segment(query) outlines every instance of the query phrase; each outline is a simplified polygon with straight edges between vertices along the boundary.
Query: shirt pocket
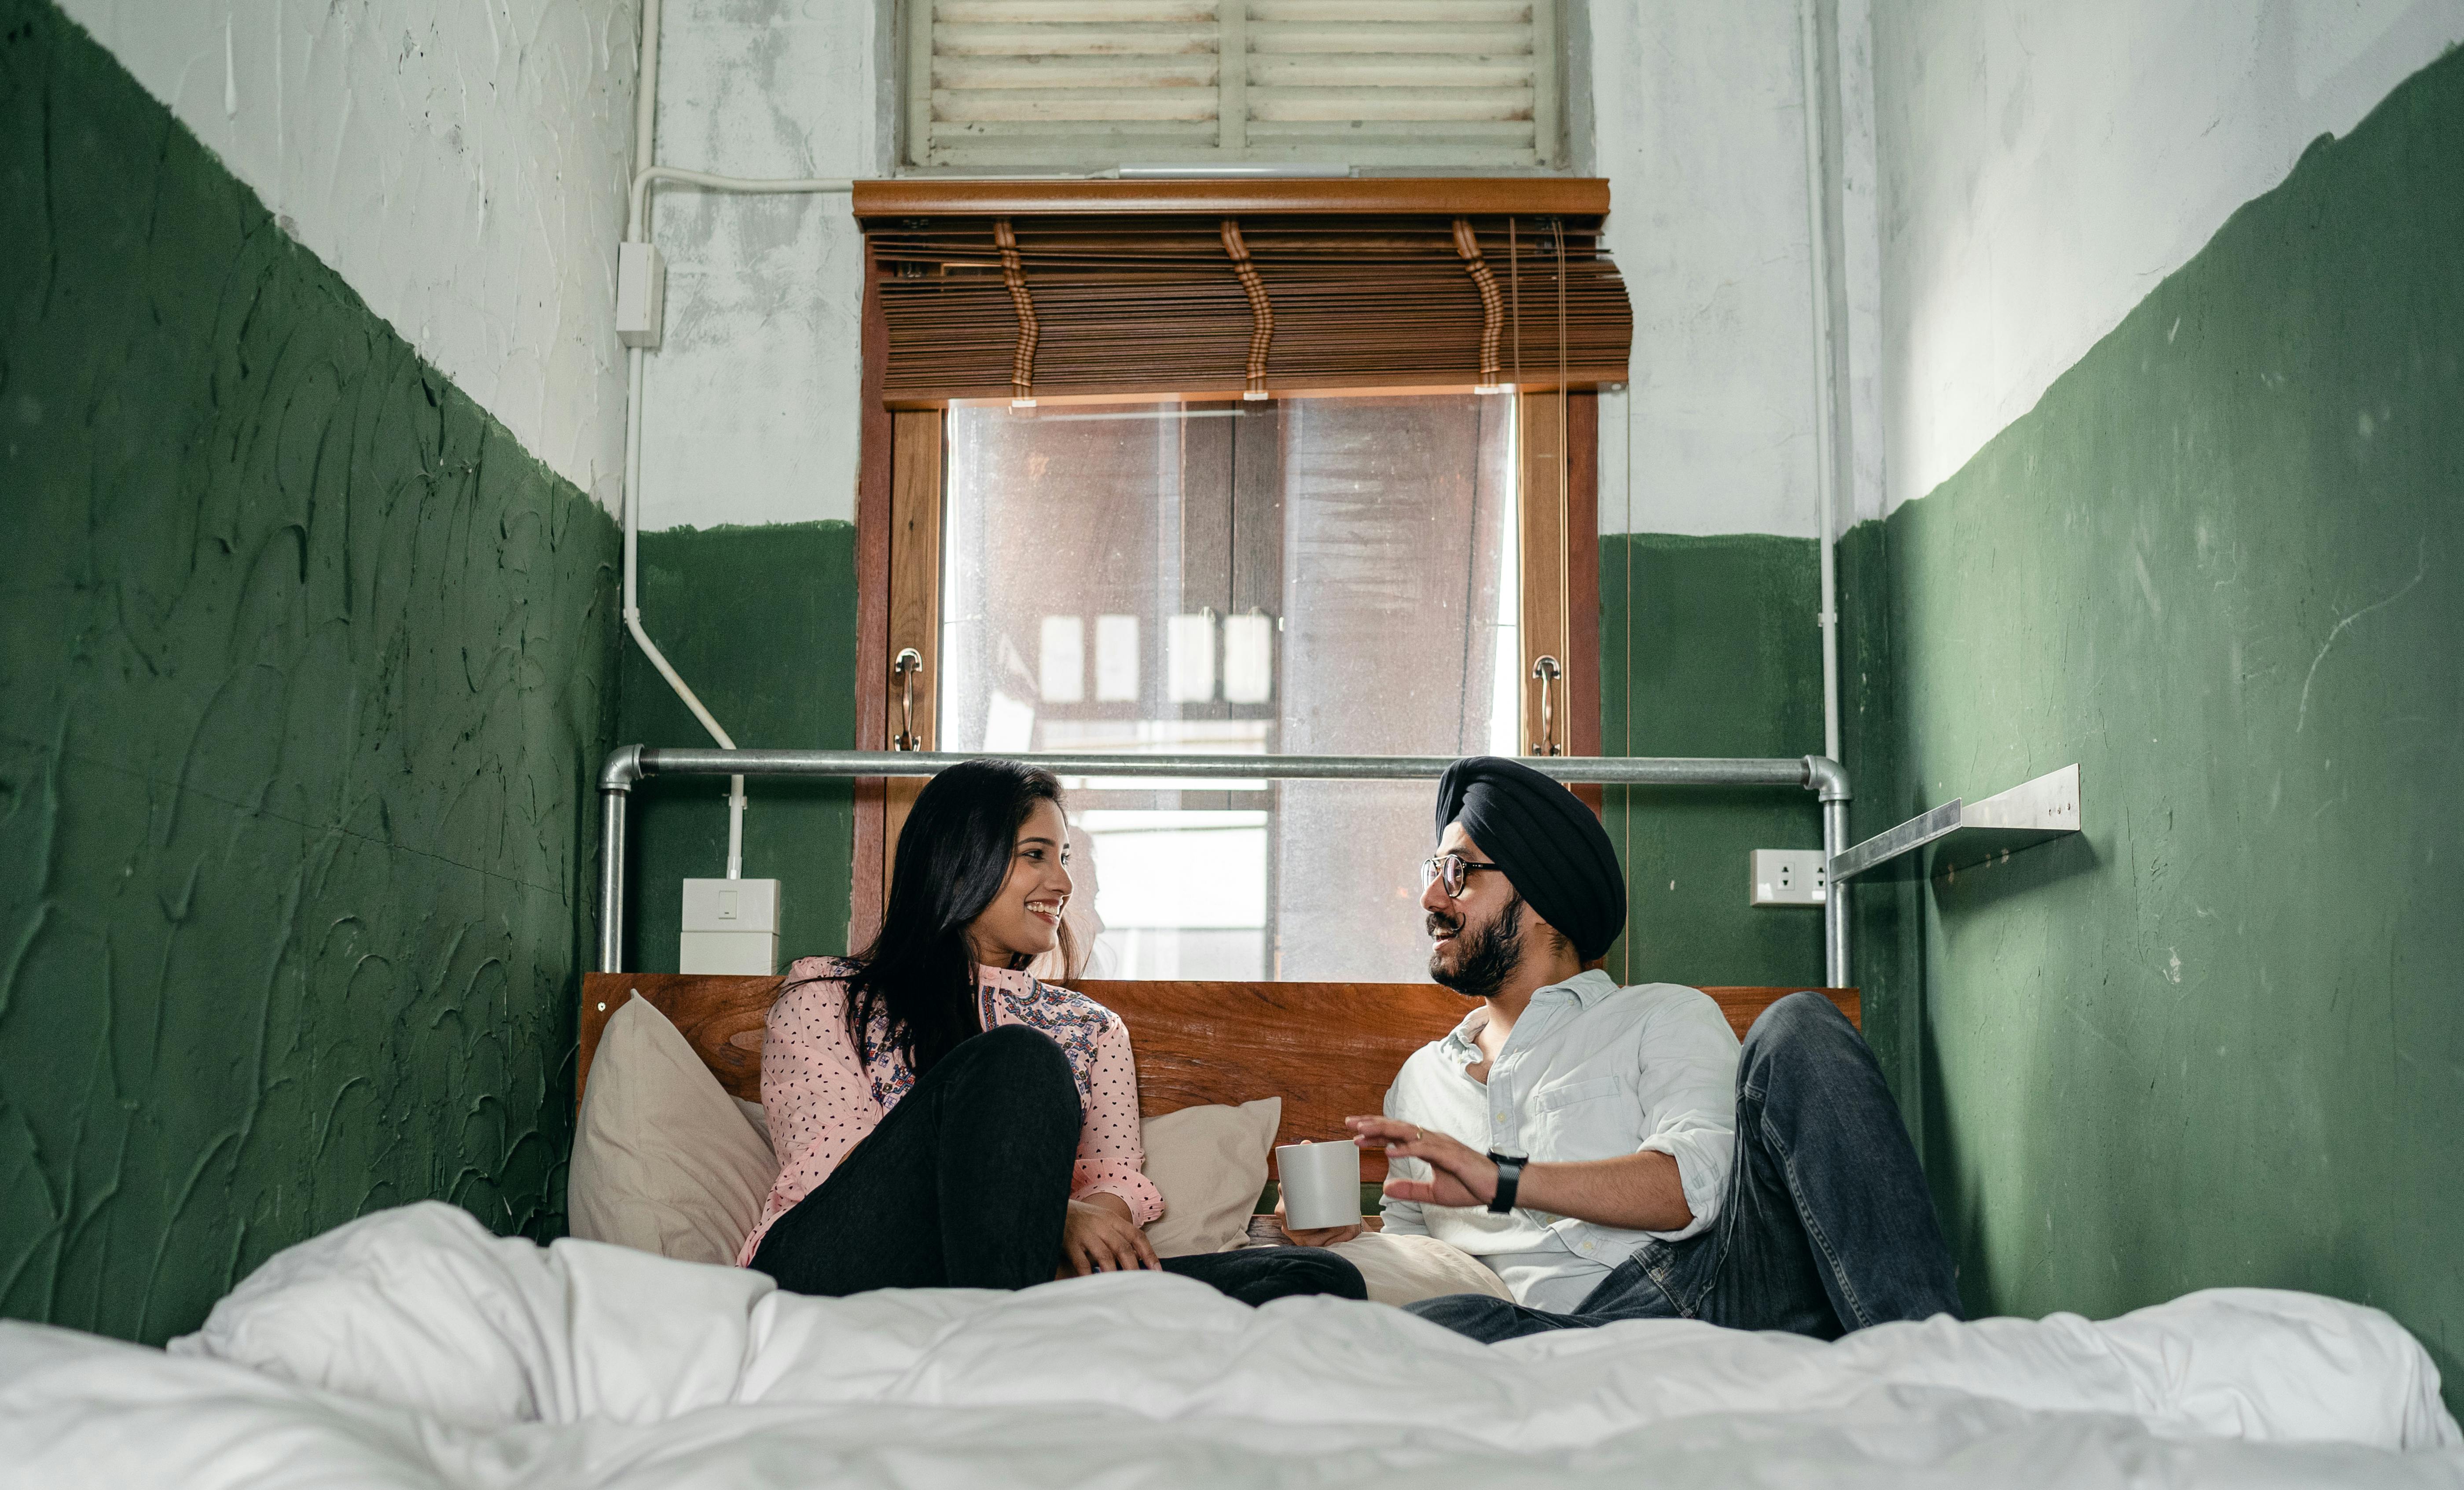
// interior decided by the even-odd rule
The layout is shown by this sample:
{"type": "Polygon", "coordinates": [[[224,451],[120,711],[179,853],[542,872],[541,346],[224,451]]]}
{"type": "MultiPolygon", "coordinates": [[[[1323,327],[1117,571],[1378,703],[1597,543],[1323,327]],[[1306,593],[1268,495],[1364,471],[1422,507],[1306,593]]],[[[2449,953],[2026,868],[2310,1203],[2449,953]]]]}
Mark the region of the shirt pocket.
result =
{"type": "Polygon", "coordinates": [[[1617,1077],[1606,1077],[1591,1079],[1560,1083],[1536,1089],[1530,1099],[1531,1111],[1536,1116],[1616,1096],[1624,1089],[1624,1082],[1617,1077]]]}
{"type": "Polygon", "coordinates": [[[1560,1082],[1534,1090],[1529,1101],[1529,1150],[1535,1159],[1574,1162],[1617,1156],[1632,1151],[1640,1138],[1635,1103],[1627,1083],[1617,1077],[1560,1082]]]}

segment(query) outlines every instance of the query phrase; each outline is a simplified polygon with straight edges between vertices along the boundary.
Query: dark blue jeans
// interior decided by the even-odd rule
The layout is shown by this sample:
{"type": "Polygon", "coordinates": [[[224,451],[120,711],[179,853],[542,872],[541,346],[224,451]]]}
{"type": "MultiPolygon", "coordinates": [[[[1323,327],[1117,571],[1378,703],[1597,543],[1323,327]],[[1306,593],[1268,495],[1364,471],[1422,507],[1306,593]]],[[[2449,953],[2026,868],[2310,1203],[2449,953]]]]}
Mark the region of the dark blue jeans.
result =
{"type": "Polygon", "coordinates": [[[1738,1328],[1784,1330],[1828,1340],[1881,1322],[1962,1314],[1953,1270],[1918,1159],[1870,1050],[1848,1020],[1821,993],[1797,992],[1776,1002],[1758,1018],[1744,1041],[1738,1077],[1735,1158],[1727,1196],[1712,1226],[1682,1242],[1650,1241],[1609,1275],[1572,1313],[1551,1313],[1479,1295],[1447,1296],[1408,1306],[1416,1314],[1484,1342],[1630,1319],[1687,1318],[1738,1328]]]}
{"type": "MultiPolygon", "coordinates": [[[[813,1191],[776,1220],[750,1264],[794,1293],[840,1297],[880,1288],[964,1287],[1016,1290],[1052,1279],[1061,1256],[1064,1221],[1084,1114],[1067,1058],[1046,1034],[1023,1026],[1003,1026],[967,1039],[931,1068],[813,1191]]],[[[1364,1301],[1366,1283],[1351,1261],[1322,1250],[1283,1246],[1163,1258],[1162,1270],[1197,1279],[1245,1304],[1309,1293],[1364,1301]]]]}

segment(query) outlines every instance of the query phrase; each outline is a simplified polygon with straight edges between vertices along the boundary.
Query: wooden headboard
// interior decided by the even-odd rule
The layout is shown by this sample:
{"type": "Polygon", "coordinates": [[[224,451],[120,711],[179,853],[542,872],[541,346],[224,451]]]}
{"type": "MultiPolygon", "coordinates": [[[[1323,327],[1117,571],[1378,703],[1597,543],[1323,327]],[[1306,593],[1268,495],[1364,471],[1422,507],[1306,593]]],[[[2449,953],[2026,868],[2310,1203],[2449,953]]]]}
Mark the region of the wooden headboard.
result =
{"type": "MultiPolygon", "coordinates": [[[[1378,1112],[1391,1077],[1408,1055],[1459,1024],[1468,1006],[1461,996],[1430,984],[1272,983],[1089,980],[1076,987],[1119,1014],[1129,1030],[1137,1064],[1142,1112],[1150,1118],[1189,1106],[1280,1096],[1285,1103],[1277,1143],[1343,1138],[1345,1115],[1378,1112]]],[[[779,976],[590,973],[584,979],[576,1098],[578,1103],[605,1020],[636,992],[667,1015],[733,1096],[758,1102],[764,1021],[782,981],[779,976]]],[[[1794,988],[1706,988],[1740,1037],[1763,1010],[1794,988]]],[[[1856,1023],[1861,1012],[1857,989],[1821,990],[1856,1023]]],[[[1383,1155],[1363,1154],[1364,1180],[1383,1178],[1383,1155]]]]}

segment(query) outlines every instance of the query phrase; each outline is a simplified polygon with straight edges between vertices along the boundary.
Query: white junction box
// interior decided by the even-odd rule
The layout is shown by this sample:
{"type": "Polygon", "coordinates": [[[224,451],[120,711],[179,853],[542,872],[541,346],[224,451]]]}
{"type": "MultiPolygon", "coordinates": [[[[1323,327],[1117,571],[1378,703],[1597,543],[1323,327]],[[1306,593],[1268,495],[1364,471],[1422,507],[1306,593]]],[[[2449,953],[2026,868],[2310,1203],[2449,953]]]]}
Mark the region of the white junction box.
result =
{"type": "Polygon", "coordinates": [[[685,878],[678,968],[683,973],[766,975],[778,971],[780,880],[771,879],[685,878]]]}
{"type": "Polygon", "coordinates": [[[664,310],[664,261],[657,249],[649,243],[627,241],[620,244],[617,288],[617,327],[621,345],[657,349],[661,343],[664,310]]]}
{"type": "Polygon", "coordinates": [[[1827,901],[1827,872],[1824,853],[1819,850],[1757,850],[1750,853],[1751,872],[1749,903],[1753,906],[1820,906],[1827,901]]]}

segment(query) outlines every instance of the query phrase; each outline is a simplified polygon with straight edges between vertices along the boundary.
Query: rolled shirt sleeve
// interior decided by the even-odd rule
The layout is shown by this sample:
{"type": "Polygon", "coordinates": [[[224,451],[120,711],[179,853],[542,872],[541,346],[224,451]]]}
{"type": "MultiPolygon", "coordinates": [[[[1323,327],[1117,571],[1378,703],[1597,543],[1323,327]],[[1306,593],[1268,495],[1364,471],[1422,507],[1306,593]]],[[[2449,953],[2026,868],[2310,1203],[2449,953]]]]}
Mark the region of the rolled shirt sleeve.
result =
{"type": "Polygon", "coordinates": [[[1143,1171],[1143,1149],[1137,1084],[1133,1057],[1126,1026],[1114,1015],[1097,1042],[1087,1083],[1085,1115],[1073,1174],[1071,1198],[1081,1200],[1099,1191],[1116,1195],[1128,1204],[1133,1223],[1143,1226],[1162,1217],[1165,1208],[1159,1191],[1143,1171]]]}
{"type": "Polygon", "coordinates": [[[1644,1131],[1637,1150],[1664,1152],[1676,1161],[1691,1221],[1683,1230],[1643,1234],[1664,1240],[1682,1240],[1703,1232],[1714,1222],[1726,1199],[1734,1160],[1737,1042],[1716,1002],[1698,994],[1656,1011],[1638,1049],[1641,1054],[1637,1093],[1643,1110],[1644,1131]]]}

